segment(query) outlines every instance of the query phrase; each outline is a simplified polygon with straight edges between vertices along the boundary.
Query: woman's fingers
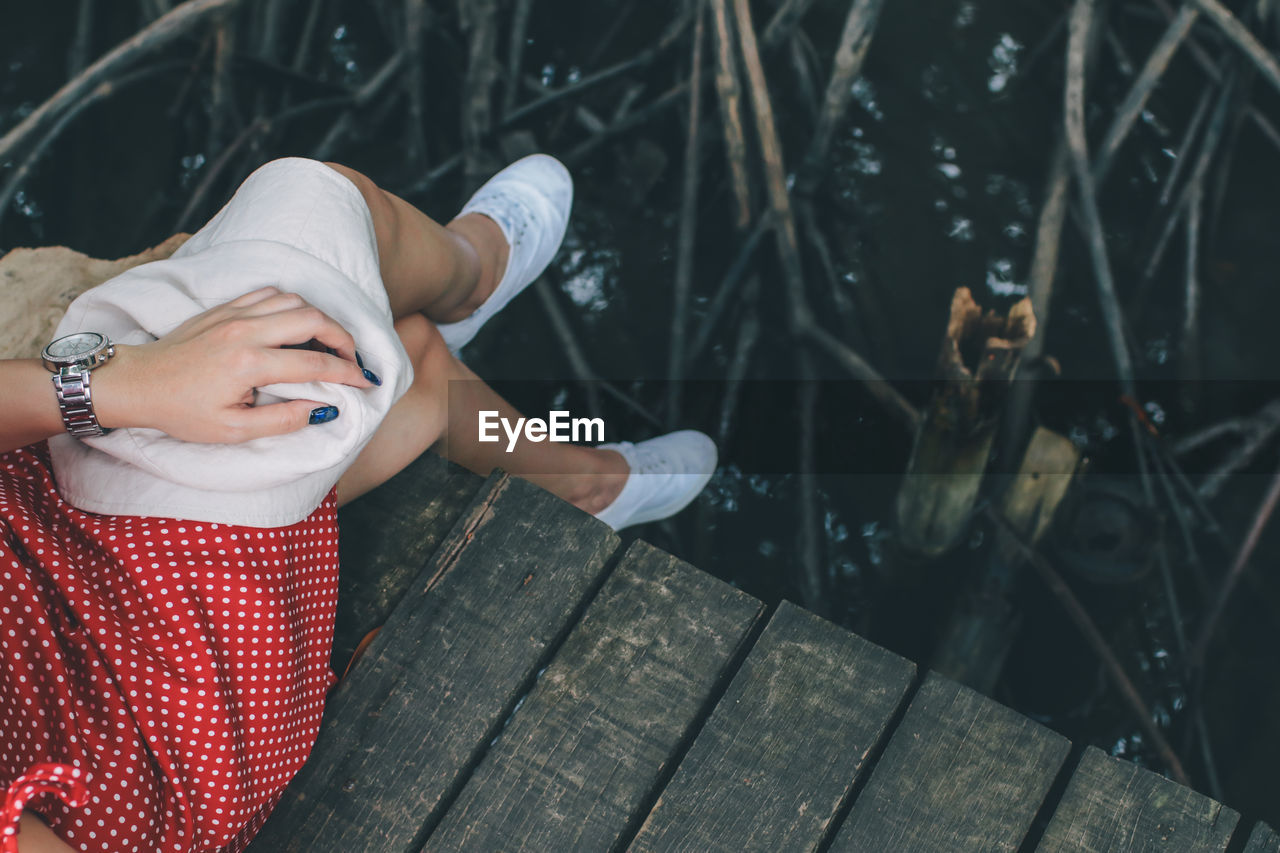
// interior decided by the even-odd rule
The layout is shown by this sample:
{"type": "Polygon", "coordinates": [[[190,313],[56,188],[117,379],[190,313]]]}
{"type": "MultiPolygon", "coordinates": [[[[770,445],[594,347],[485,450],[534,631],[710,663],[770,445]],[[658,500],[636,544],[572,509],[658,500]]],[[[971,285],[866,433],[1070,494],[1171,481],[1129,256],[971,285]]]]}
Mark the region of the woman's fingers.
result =
{"type": "Polygon", "coordinates": [[[200,325],[205,326],[214,325],[258,307],[259,312],[262,305],[282,296],[290,296],[296,299],[301,299],[292,294],[283,294],[277,287],[267,286],[244,294],[231,301],[213,307],[191,319],[195,321],[203,321],[200,325]]]}
{"type": "Polygon", "coordinates": [[[371,387],[375,384],[365,377],[361,368],[353,362],[323,352],[289,349],[274,349],[263,352],[252,377],[255,387],[278,382],[295,383],[317,381],[339,383],[361,388],[371,387]]]}
{"type": "Polygon", "coordinates": [[[261,302],[273,296],[279,295],[281,292],[276,286],[266,286],[246,293],[225,304],[229,307],[236,308],[247,307],[261,302]]]}
{"type": "Polygon", "coordinates": [[[233,318],[244,309],[262,302],[280,294],[279,289],[273,286],[267,286],[242,295],[231,301],[217,305],[189,318],[179,325],[165,336],[172,342],[191,339],[233,318]]]}
{"type": "Polygon", "coordinates": [[[254,389],[279,383],[330,382],[365,389],[381,383],[358,364],[354,339],[342,325],[295,294],[265,286],[197,315],[154,343],[131,348],[136,384],[147,396],[137,410],[147,414],[134,425],[154,427],[182,440],[236,443],[297,430],[312,424],[324,424],[338,415],[335,408],[311,400],[253,406],[254,389]],[[152,393],[158,388],[198,389],[198,393],[152,393]],[[311,341],[318,346],[292,348],[311,341]]]}
{"type": "Polygon", "coordinates": [[[236,316],[244,318],[262,316],[278,312],[297,309],[309,305],[299,294],[288,292],[281,292],[277,290],[265,297],[240,306],[235,306],[234,302],[227,305],[237,307],[236,316]]]}
{"type": "Polygon", "coordinates": [[[300,344],[315,339],[348,361],[356,361],[354,339],[341,325],[297,294],[269,286],[255,290],[225,304],[222,308],[229,309],[219,315],[219,308],[208,313],[215,322],[241,322],[258,319],[271,321],[254,324],[255,333],[249,336],[259,345],[276,347],[300,344]]]}
{"type": "Polygon", "coordinates": [[[318,309],[304,302],[300,307],[295,307],[241,320],[250,331],[246,337],[262,346],[277,347],[300,343],[315,339],[326,347],[335,351],[339,357],[354,363],[356,352],[354,338],[341,325],[318,309]]]}
{"type": "Polygon", "coordinates": [[[238,443],[258,438],[289,433],[310,425],[318,426],[338,418],[339,413],[336,407],[315,401],[296,400],[240,409],[230,419],[227,442],[238,443]]]}

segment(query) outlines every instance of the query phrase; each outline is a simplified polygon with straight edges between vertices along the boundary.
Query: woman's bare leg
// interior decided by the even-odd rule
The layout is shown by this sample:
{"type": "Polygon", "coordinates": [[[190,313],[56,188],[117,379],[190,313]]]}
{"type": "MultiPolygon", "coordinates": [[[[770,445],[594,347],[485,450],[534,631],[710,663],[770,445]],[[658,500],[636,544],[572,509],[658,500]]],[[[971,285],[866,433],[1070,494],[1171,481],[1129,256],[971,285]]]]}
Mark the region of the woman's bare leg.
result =
{"type": "Polygon", "coordinates": [[[58,838],[54,833],[34,812],[24,811],[20,819],[20,827],[18,837],[18,847],[19,853],[73,853],[73,849],[58,838]]]}
{"type": "Polygon", "coordinates": [[[381,189],[366,176],[340,164],[326,163],[352,181],[360,191],[370,209],[376,234],[381,272],[396,320],[419,311],[435,322],[446,323],[464,319],[476,310],[494,290],[505,268],[509,246],[497,224],[483,215],[469,214],[442,226],[400,198],[381,189]]]}
{"type": "Polygon", "coordinates": [[[626,462],[615,452],[559,443],[518,441],[512,453],[505,452],[506,442],[488,443],[479,442],[478,412],[490,409],[513,421],[519,413],[450,353],[436,327],[419,313],[398,320],[395,327],[414,365],[415,377],[411,387],[386,416],[375,435],[337,484],[339,506],[383,483],[433,445],[447,458],[483,475],[500,466],[527,479],[593,514],[606,507],[620,492],[629,474],[626,462]]]}
{"type": "Polygon", "coordinates": [[[339,164],[326,163],[357,186],[372,214],[382,276],[399,334],[414,365],[415,381],[403,398],[394,405],[367,446],[337,484],[340,506],[391,478],[433,444],[447,458],[483,475],[500,466],[593,513],[607,506],[621,490],[630,470],[616,452],[557,443],[519,441],[512,453],[505,453],[505,443],[479,443],[479,411],[494,410],[513,421],[519,414],[450,353],[434,323],[463,320],[492,293],[505,269],[509,247],[498,225],[483,215],[467,215],[442,226],[360,173],[339,164]]]}

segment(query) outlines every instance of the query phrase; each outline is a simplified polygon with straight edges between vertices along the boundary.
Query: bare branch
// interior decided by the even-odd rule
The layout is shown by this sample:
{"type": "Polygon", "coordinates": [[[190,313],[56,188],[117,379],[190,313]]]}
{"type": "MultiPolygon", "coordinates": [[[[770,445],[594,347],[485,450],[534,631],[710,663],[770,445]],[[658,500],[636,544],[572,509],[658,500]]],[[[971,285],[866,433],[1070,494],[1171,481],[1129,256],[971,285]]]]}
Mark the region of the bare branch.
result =
{"type": "Polygon", "coordinates": [[[1280,63],[1228,9],[1217,0],[1194,0],[1205,13],[1207,17],[1220,27],[1224,33],[1255,65],[1272,86],[1280,91],[1280,63]]]}
{"type": "Polygon", "coordinates": [[[803,171],[806,175],[805,183],[811,188],[827,158],[836,127],[844,117],[852,96],[852,84],[860,74],[884,0],[852,0],[834,60],[831,76],[823,100],[823,107],[818,120],[811,145],[805,159],[803,171]]]}
{"type": "Polygon", "coordinates": [[[1124,100],[1118,108],[1103,140],[1099,146],[1093,170],[1095,184],[1102,185],[1113,161],[1114,155],[1126,137],[1179,47],[1186,38],[1200,11],[1189,1],[1182,6],[1178,13],[1152,51],[1142,71],[1135,80],[1124,100]]]}
{"type": "Polygon", "coordinates": [[[689,102],[688,127],[684,157],[684,171],[674,287],[668,372],[668,389],[667,412],[668,426],[675,427],[680,416],[680,396],[685,364],[685,348],[689,296],[691,291],[697,220],[697,198],[699,182],[699,129],[701,122],[702,60],[705,26],[705,1],[691,0],[697,11],[693,37],[690,78],[691,95],[689,102]]]}
{"type": "Polygon", "coordinates": [[[239,0],[190,0],[161,17],[96,61],[64,86],[0,139],[0,164],[19,155],[22,148],[56,119],[58,115],[93,89],[147,53],[165,46],[179,38],[214,14],[233,4],[239,0]]]}

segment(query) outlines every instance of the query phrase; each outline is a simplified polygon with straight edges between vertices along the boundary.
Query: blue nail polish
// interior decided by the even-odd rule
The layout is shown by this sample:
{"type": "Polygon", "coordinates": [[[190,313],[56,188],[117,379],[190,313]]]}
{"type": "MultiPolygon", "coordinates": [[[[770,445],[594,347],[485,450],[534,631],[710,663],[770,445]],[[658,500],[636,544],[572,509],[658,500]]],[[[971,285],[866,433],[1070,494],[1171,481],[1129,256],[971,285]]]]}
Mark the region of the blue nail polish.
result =
{"type": "Polygon", "coordinates": [[[376,386],[380,386],[382,383],[381,379],[374,373],[368,369],[362,368],[362,372],[365,378],[376,386]]]}
{"type": "Polygon", "coordinates": [[[355,356],[357,365],[363,369],[364,365],[363,361],[358,351],[355,354],[355,356]]]}
{"type": "Polygon", "coordinates": [[[340,413],[336,406],[329,405],[313,409],[310,414],[309,423],[313,425],[326,423],[336,419],[340,413]]]}

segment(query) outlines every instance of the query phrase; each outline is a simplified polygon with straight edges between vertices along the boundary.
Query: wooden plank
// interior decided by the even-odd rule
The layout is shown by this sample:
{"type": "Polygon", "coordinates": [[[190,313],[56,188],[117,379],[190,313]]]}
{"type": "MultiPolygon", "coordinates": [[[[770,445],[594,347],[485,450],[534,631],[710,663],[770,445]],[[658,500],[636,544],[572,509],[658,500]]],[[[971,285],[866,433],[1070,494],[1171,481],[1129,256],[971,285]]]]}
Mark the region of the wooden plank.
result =
{"type": "Polygon", "coordinates": [[[341,675],[358,643],[369,631],[383,623],[484,483],[484,479],[428,451],[383,485],[339,510],[340,554],[339,598],[336,618],[333,657],[335,671],[341,675]]]}
{"type": "Polygon", "coordinates": [[[1259,822],[1254,828],[1249,838],[1248,844],[1242,853],[1280,853],[1280,836],[1265,823],[1259,822]]]}
{"type": "Polygon", "coordinates": [[[1207,797],[1148,770],[1110,756],[1093,746],[1085,752],[1048,826],[1037,850],[1082,853],[1101,851],[1137,853],[1144,851],[1224,851],[1240,815],[1207,797]]]}
{"type": "Polygon", "coordinates": [[[619,539],[607,526],[523,480],[496,474],[461,518],[369,649],[368,656],[332,694],[311,760],[303,767],[253,846],[260,851],[414,851],[489,744],[555,642],[564,636],[588,597],[597,589],[619,539]]]}
{"type": "Polygon", "coordinates": [[[643,542],[636,542],[510,722],[424,848],[430,851],[523,850],[541,851],[610,850],[642,816],[663,772],[678,751],[763,610],[761,602],[643,542]]]}
{"type": "Polygon", "coordinates": [[[635,851],[798,851],[815,849],[823,839],[855,780],[864,772],[867,752],[878,742],[914,678],[915,665],[789,603],[783,601],[629,848],[635,851]]]}
{"type": "Polygon", "coordinates": [[[1069,741],[966,687],[931,673],[917,694],[835,840],[833,851],[904,851],[908,853],[1017,850],[1069,750],[1069,741]]]}

